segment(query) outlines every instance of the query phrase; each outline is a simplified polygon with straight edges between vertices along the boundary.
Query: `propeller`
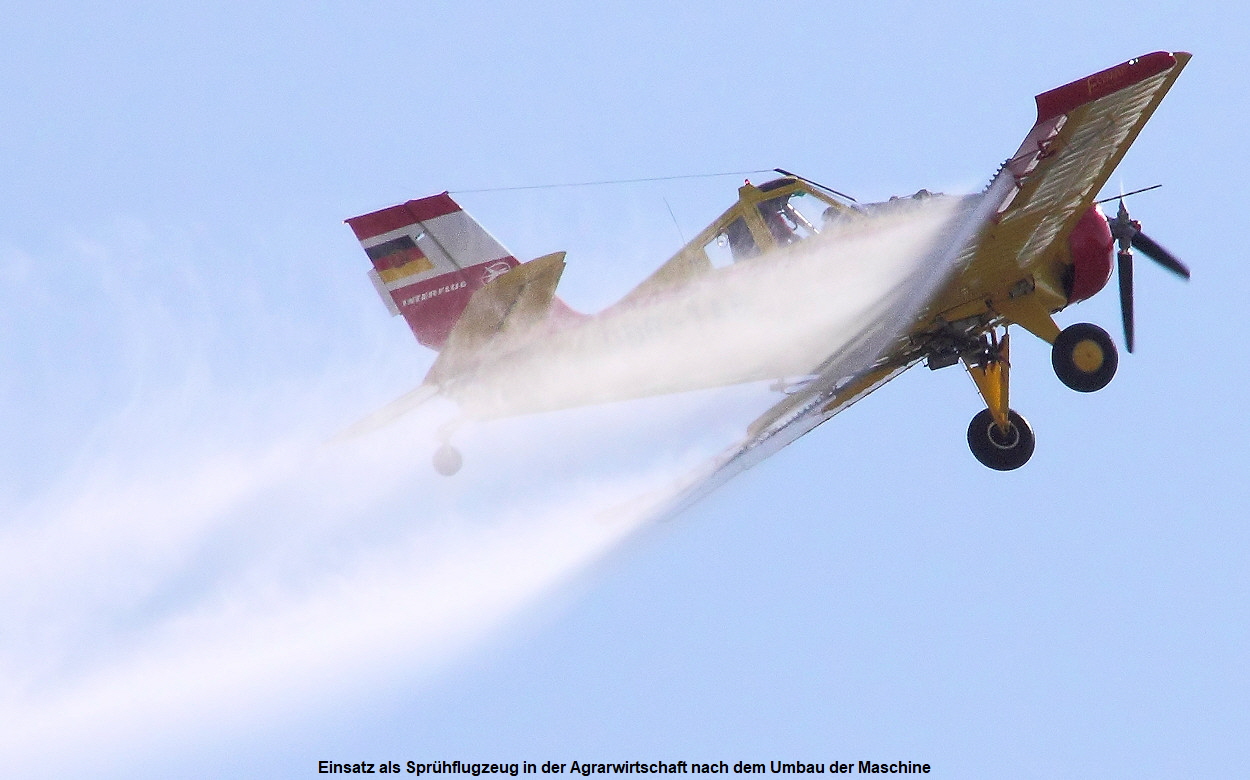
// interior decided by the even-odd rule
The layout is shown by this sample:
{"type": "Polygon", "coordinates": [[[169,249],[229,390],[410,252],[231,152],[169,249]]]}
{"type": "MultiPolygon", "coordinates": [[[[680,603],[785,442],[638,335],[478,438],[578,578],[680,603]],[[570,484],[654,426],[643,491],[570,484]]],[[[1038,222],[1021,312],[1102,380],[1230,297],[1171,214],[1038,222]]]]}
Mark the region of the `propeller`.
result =
{"type": "Polygon", "coordinates": [[[1140,222],[1132,220],[1121,196],[1118,211],[1115,217],[1107,219],[1112,236],[1118,245],[1117,260],[1121,309],[1127,350],[1132,353],[1134,345],[1133,268],[1133,249],[1137,249],[1147,257],[1171,272],[1186,279],[1190,279],[1190,270],[1172,254],[1142,232],[1140,222]]]}

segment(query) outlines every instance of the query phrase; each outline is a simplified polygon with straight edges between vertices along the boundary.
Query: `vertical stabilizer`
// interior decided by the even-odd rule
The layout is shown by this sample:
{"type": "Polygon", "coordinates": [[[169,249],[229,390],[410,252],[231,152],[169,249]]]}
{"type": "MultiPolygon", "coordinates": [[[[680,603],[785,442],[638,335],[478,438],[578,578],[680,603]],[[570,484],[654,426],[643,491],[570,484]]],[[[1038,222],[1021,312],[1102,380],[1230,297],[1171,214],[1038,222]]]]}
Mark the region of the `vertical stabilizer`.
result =
{"type": "Polygon", "coordinates": [[[403,316],[420,343],[436,350],[441,349],[475,291],[517,265],[518,261],[445,192],[346,220],[374,265],[371,278],[391,313],[403,316]]]}

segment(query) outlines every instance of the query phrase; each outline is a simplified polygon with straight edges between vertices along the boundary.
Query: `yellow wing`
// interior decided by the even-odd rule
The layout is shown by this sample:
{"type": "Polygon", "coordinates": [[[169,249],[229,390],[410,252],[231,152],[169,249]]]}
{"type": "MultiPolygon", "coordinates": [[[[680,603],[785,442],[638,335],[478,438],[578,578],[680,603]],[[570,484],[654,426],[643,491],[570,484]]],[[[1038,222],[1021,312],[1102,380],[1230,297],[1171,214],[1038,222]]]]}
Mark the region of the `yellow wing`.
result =
{"type": "Polygon", "coordinates": [[[1061,281],[1070,266],[1066,238],[1095,198],[1189,60],[1189,53],[1155,52],[1036,96],[1038,119],[1017,152],[1005,162],[997,176],[1011,179],[1011,192],[984,233],[968,249],[954,278],[921,319],[955,321],[987,311],[986,301],[993,299],[992,311],[1017,322],[1050,342],[1057,333],[1048,314],[1066,306],[1069,299],[1061,281]]]}
{"type": "MultiPolygon", "coordinates": [[[[751,423],[744,438],[703,468],[687,476],[672,498],[654,513],[662,518],[673,516],[733,476],[771,456],[924,358],[924,332],[949,321],[944,315],[985,313],[982,331],[1000,314],[991,307],[996,293],[1007,290],[1026,270],[1046,262],[1096,196],[1190,58],[1188,53],[1152,53],[1037,96],[1038,118],[1017,153],[1004,163],[975,207],[966,215],[953,256],[933,256],[928,269],[909,282],[917,290],[909,305],[890,310],[893,328],[881,322],[866,323],[862,338],[827,359],[809,382],[751,423]],[[890,334],[883,343],[880,333],[890,334]]],[[[1059,309],[1067,298],[1059,295],[1059,309]]]]}

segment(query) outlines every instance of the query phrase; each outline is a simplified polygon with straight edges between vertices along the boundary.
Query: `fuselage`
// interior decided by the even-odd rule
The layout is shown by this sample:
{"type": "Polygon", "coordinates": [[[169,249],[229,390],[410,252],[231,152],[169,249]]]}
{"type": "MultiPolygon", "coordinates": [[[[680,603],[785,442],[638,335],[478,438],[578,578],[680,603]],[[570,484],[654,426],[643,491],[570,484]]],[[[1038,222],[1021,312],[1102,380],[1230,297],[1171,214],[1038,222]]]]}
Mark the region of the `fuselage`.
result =
{"type": "Polygon", "coordinates": [[[444,384],[441,391],[458,402],[468,416],[483,419],[808,374],[829,355],[873,327],[911,291],[908,282],[954,232],[972,199],[949,197],[901,200],[848,213],[803,240],[747,256],[723,268],[710,267],[675,284],[653,286],[644,294],[633,293],[601,313],[579,320],[553,320],[520,344],[483,358],[473,373],[444,384]]]}

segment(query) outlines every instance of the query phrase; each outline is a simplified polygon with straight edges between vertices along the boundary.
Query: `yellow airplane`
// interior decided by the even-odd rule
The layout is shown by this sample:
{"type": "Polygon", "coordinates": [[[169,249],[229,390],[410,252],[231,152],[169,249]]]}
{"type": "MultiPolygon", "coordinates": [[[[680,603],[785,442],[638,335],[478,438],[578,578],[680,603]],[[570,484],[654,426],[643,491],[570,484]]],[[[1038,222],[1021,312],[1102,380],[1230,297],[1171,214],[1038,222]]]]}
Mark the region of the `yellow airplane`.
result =
{"type": "MultiPolygon", "coordinates": [[[[746,182],[735,203],[619,302],[592,316],[575,313],[554,294],[565,264],[563,252],[520,263],[445,192],[346,220],[375,266],[369,275],[391,312],[403,317],[421,343],[439,353],[421,386],[354,427],[357,432],[379,426],[436,394],[457,402],[465,419],[479,420],[761,380],[777,380],[788,394],[750,425],[744,438],[690,478],[681,500],[688,502],[803,435],[913,365],[924,361],[932,370],[963,363],[987,405],[970,423],[966,439],[975,458],[993,470],[1012,470],[1029,461],[1035,437],[1027,421],[1009,406],[1009,326],[1016,325],[1051,344],[1054,371],[1068,387],[1086,393],[1103,388],[1117,371],[1117,350],[1106,330],[1086,322],[1059,329],[1051,315],[1100,291],[1110,279],[1116,254],[1126,347],[1133,349],[1132,248],[1187,279],[1189,269],[1142,232],[1120,201],[1117,217],[1104,216],[1095,198],[1189,59],[1189,53],[1153,52],[1036,96],[1037,121],[981,194],[959,198],[927,193],[867,206],[789,171],[759,186],[746,182]],[[911,271],[881,288],[875,308],[840,311],[837,293],[810,280],[837,276],[838,268],[853,266],[869,245],[889,247],[894,257],[911,255],[911,271]]],[[[462,462],[445,431],[433,462],[442,474],[456,473],[462,462]]]]}

